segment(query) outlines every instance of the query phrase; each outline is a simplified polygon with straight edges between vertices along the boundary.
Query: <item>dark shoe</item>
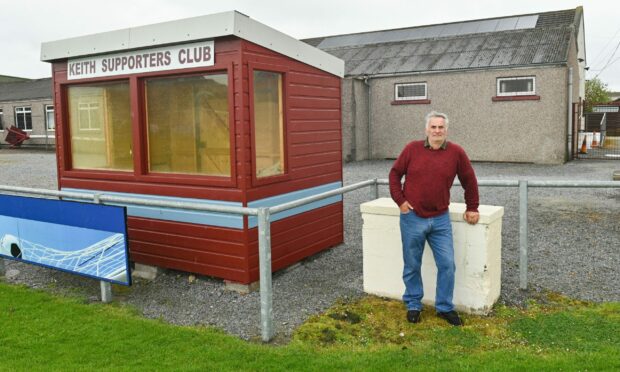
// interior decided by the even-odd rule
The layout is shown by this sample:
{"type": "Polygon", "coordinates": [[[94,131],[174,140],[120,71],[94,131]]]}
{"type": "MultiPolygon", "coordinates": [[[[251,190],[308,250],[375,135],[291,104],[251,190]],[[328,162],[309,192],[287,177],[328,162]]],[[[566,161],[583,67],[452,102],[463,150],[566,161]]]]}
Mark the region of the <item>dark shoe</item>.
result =
{"type": "Polygon", "coordinates": [[[437,316],[444,319],[450,324],[454,326],[460,326],[464,325],[458,314],[456,311],[451,311],[449,312],[437,312],[437,316]]]}
{"type": "Polygon", "coordinates": [[[407,318],[408,322],[412,323],[416,323],[420,322],[420,316],[421,312],[417,310],[408,310],[407,313],[407,318]]]}

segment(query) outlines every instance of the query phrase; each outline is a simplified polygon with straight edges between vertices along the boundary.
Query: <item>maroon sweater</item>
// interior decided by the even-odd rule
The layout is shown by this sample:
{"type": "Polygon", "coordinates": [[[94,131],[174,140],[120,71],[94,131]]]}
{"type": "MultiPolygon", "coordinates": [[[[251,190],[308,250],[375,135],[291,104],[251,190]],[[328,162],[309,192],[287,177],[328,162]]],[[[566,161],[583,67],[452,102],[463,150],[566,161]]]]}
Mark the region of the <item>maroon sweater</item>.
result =
{"type": "Polygon", "coordinates": [[[436,216],[448,210],[450,199],[450,189],[457,175],[465,192],[465,199],[468,211],[476,212],[479,205],[479,198],[477,180],[469,159],[462,148],[454,143],[448,142],[445,149],[434,150],[424,146],[425,141],[413,141],[406,146],[394,164],[389,174],[390,193],[393,200],[400,206],[407,200],[418,216],[426,218],[436,216]],[[406,175],[404,186],[401,186],[402,175],[406,175]]]}

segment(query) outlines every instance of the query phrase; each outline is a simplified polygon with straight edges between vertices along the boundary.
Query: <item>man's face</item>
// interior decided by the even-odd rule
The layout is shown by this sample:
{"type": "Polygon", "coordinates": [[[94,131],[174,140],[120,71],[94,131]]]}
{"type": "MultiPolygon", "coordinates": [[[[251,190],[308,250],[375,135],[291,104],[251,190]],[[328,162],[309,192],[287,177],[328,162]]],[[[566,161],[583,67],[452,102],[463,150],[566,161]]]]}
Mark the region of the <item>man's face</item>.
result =
{"type": "Polygon", "coordinates": [[[430,142],[438,143],[442,143],[446,139],[447,133],[447,129],[445,125],[445,120],[440,117],[432,117],[429,122],[425,132],[430,142]]]}

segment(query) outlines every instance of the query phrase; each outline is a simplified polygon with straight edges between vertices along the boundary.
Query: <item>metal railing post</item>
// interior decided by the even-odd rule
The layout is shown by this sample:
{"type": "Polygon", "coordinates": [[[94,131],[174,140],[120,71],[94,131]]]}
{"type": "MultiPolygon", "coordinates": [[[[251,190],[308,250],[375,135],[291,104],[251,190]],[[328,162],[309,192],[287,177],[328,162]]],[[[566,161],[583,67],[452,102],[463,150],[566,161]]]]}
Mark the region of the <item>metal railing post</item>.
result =
{"type": "MultiPolygon", "coordinates": [[[[112,301],[112,294],[111,283],[104,281],[100,281],[101,297],[101,301],[104,303],[108,303],[112,301]]],[[[101,204],[101,202],[100,198],[101,194],[99,193],[95,193],[93,197],[93,203],[97,204],[101,204]]]]}
{"type": "Polygon", "coordinates": [[[374,179],[374,183],[372,186],[372,192],[373,192],[372,196],[374,197],[373,200],[375,200],[379,198],[379,184],[377,178],[374,179]]]}
{"type": "Polygon", "coordinates": [[[528,180],[519,180],[519,239],[520,245],[519,254],[520,258],[519,265],[519,277],[520,289],[527,290],[528,280],[527,276],[528,274],[528,198],[528,180]]]}
{"type": "Polygon", "coordinates": [[[274,333],[273,318],[273,304],[272,281],[271,249],[270,216],[270,212],[269,208],[258,208],[258,227],[259,249],[260,294],[261,302],[261,327],[262,341],[267,342],[273,338],[274,333]]]}

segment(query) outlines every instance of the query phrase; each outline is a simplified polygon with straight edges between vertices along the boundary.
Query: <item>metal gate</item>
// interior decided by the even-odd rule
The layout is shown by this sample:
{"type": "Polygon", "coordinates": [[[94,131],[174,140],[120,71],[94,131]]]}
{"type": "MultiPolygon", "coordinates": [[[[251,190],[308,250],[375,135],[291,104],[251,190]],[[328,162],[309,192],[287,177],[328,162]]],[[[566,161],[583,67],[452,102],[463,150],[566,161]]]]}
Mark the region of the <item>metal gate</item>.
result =
{"type": "Polygon", "coordinates": [[[593,159],[620,160],[620,112],[594,112],[585,114],[585,127],[582,131],[575,124],[574,139],[574,157],[581,159],[593,159]]]}

